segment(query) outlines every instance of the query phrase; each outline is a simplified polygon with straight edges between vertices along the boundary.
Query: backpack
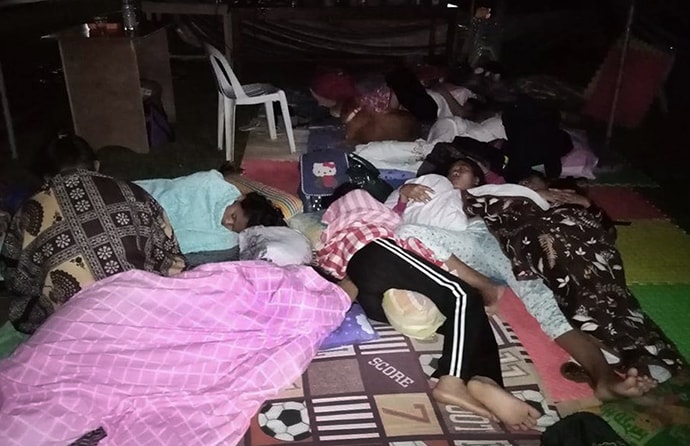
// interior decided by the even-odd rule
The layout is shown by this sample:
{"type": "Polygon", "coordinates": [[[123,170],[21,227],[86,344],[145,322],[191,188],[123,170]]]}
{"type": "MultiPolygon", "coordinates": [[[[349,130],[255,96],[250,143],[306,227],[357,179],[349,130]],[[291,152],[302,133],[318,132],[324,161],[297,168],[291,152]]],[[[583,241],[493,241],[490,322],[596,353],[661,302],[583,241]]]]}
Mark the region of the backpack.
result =
{"type": "Polygon", "coordinates": [[[346,153],[340,150],[326,149],[303,154],[300,158],[300,182],[299,195],[304,207],[304,212],[313,212],[323,210],[326,206],[326,199],[332,196],[336,188],[341,185],[349,182],[369,192],[373,197],[383,203],[393,190],[392,186],[380,178],[380,172],[368,161],[352,152],[346,153]]]}
{"type": "Polygon", "coordinates": [[[144,101],[144,107],[145,119],[149,145],[150,148],[156,148],[168,142],[173,140],[173,131],[166,114],[163,109],[152,101],[144,101]]]}

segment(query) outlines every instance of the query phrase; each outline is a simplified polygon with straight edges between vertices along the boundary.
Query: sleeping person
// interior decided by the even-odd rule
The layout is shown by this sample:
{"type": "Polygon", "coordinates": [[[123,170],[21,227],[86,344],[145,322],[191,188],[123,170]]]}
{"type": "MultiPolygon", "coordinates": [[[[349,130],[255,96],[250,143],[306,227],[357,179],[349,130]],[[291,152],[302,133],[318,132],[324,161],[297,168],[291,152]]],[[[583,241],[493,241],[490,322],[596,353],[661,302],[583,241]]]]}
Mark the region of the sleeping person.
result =
{"type": "MultiPolygon", "coordinates": [[[[622,380],[607,363],[600,349],[579,330],[575,329],[559,308],[553,291],[537,278],[529,278],[514,275],[511,263],[502,250],[501,246],[489,231],[483,220],[469,217],[465,229],[459,230],[446,224],[447,217],[443,210],[453,211],[462,205],[462,197],[457,190],[465,191],[469,189],[473,192],[499,189],[509,187],[508,194],[524,193],[543,206],[548,207],[547,203],[534,191],[515,185],[489,185],[477,188],[483,181],[481,168],[470,159],[460,159],[451,165],[445,176],[437,175],[424,176],[410,181],[390,197],[386,204],[401,212],[404,224],[395,232],[400,238],[413,235],[426,245],[435,249],[435,254],[443,256],[452,253],[469,267],[491,278],[508,284],[523,302],[530,313],[537,319],[545,333],[583,365],[591,379],[596,396],[602,400],[641,395],[654,386],[654,381],[633,367],[624,370],[625,375],[622,380]],[[449,201],[456,200],[455,204],[448,204],[443,207],[434,206],[436,195],[434,188],[439,190],[438,197],[449,201]],[[443,192],[452,188],[456,189],[456,195],[443,192]],[[424,208],[435,209],[433,213],[425,214],[424,208]]],[[[489,305],[490,310],[495,307],[494,303],[489,305]]],[[[501,226],[498,219],[496,225],[501,226]]]]}
{"type": "Polygon", "coordinates": [[[7,233],[0,263],[4,265],[4,279],[11,294],[9,301],[9,319],[17,330],[26,333],[33,333],[47,318],[79,292],[97,281],[124,271],[138,269],[164,276],[175,275],[185,267],[185,261],[172,228],[164,210],[147,192],[137,185],[98,173],[98,163],[93,150],[85,140],[75,135],[63,135],[51,142],[42,154],[42,176],[47,179],[41,190],[26,201],[14,217],[7,233]]]}
{"type": "MultiPolygon", "coordinates": [[[[430,250],[413,237],[402,238],[394,236],[394,228],[401,220],[396,214],[363,190],[359,189],[345,194],[330,205],[322,218],[327,225],[321,237],[322,245],[317,252],[318,264],[333,277],[342,282],[362,307],[369,318],[383,322],[388,322],[382,307],[383,294],[390,289],[407,290],[420,293],[430,298],[447,319],[437,331],[445,336],[442,353],[435,375],[439,380],[431,395],[441,403],[457,405],[475,413],[522,430],[533,428],[540,415],[536,409],[508,393],[502,386],[502,377],[497,344],[484,309],[485,298],[469,283],[475,279],[465,280],[441,268],[441,262],[431,254],[430,250]]],[[[465,275],[461,269],[460,277],[465,275]]]]}
{"type": "Polygon", "coordinates": [[[238,260],[238,233],[248,227],[260,225],[267,226],[285,226],[283,214],[265,197],[255,192],[242,195],[237,187],[225,180],[223,174],[215,169],[172,179],[154,179],[134,182],[151,194],[167,212],[182,250],[192,266],[213,261],[238,260]]]}

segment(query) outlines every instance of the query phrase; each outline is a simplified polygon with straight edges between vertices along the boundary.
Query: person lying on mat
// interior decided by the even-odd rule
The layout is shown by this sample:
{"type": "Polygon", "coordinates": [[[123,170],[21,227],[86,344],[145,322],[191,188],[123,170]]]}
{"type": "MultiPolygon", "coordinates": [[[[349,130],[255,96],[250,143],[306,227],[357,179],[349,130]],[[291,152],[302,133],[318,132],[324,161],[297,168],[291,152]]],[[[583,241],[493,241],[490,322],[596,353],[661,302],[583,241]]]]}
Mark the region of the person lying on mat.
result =
{"type": "Polygon", "coordinates": [[[223,174],[217,170],[210,170],[172,179],[154,179],[134,182],[151,194],[167,212],[182,250],[192,266],[210,261],[238,260],[238,233],[249,227],[258,225],[269,226],[286,226],[282,212],[260,193],[252,192],[242,195],[237,187],[225,180],[223,174]]]}
{"type": "Polygon", "coordinates": [[[449,84],[441,81],[442,74],[427,66],[413,69],[400,65],[391,70],[383,79],[371,82],[358,82],[350,75],[342,70],[323,70],[315,75],[310,84],[310,92],[319,105],[328,108],[333,116],[340,117],[342,104],[355,99],[366,109],[375,113],[387,113],[392,111],[407,110],[420,122],[434,122],[437,118],[459,115],[465,117],[469,108],[463,108],[469,99],[477,97],[470,90],[461,86],[449,84]]]}
{"type": "Polygon", "coordinates": [[[529,204],[504,199],[505,209],[498,211],[495,207],[484,204],[475,208],[496,236],[506,252],[514,252],[511,260],[516,271],[531,271],[553,291],[562,310],[572,323],[602,343],[602,347],[617,359],[621,367],[635,367],[639,370],[646,370],[659,381],[664,381],[684,367],[685,363],[677,348],[645,313],[627,285],[621,255],[615,245],[616,231],[610,218],[574,184],[567,190],[552,187],[539,172],[533,172],[521,183],[538,193],[552,205],[545,212],[529,204]],[[519,238],[528,242],[519,250],[507,251],[519,238]],[[499,227],[491,219],[499,214],[506,222],[499,227]]]}
{"type": "MultiPolygon", "coordinates": [[[[389,197],[386,204],[401,213],[403,223],[396,231],[396,236],[404,238],[413,235],[427,246],[433,249],[436,256],[453,254],[478,272],[508,285],[524,303],[528,311],[540,324],[544,332],[581,364],[590,377],[596,396],[602,400],[641,395],[654,386],[653,380],[634,369],[625,370],[625,378],[621,379],[608,364],[598,346],[579,330],[574,328],[560,309],[553,292],[539,279],[526,280],[515,275],[510,262],[482,219],[465,216],[462,196],[457,191],[473,191],[484,182],[483,172],[477,163],[468,158],[462,158],[450,164],[450,168],[438,170],[446,176],[431,174],[409,181],[389,197]],[[458,225],[464,219],[465,224],[458,225]]],[[[490,302],[487,308],[496,309],[496,302],[490,302]]],[[[509,194],[517,193],[514,189],[508,189],[509,194]]],[[[501,184],[501,188],[511,186],[501,184]]]]}
{"type": "Polygon", "coordinates": [[[441,403],[457,405],[485,417],[502,422],[516,429],[526,430],[534,427],[540,414],[535,408],[504,391],[497,344],[484,309],[484,301],[498,298],[503,289],[492,284],[484,277],[470,270],[455,259],[447,263],[449,270],[461,265],[459,274],[464,280],[441,268],[442,263],[432,256],[429,249],[413,238],[402,239],[395,236],[393,230],[401,218],[363,190],[356,189],[335,200],[328,208],[322,219],[328,225],[321,237],[322,244],[316,255],[319,266],[337,280],[344,280],[344,288],[356,291],[357,300],[369,318],[383,322],[388,322],[382,307],[383,293],[390,289],[410,290],[423,294],[432,300],[447,320],[437,331],[444,334],[443,351],[435,375],[439,380],[431,395],[441,403]],[[471,285],[478,280],[485,283],[483,293],[471,285]]]}
{"type": "Polygon", "coordinates": [[[138,269],[167,276],[181,272],[185,266],[185,260],[164,210],[149,194],[137,185],[97,173],[99,165],[93,150],[85,140],[75,135],[65,134],[53,140],[41,154],[40,175],[46,179],[42,188],[25,203],[15,215],[8,230],[0,259],[5,269],[3,274],[11,296],[9,302],[9,319],[19,332],[32,333],[59,307],[66,303],[75,294],[95,282],[123,271],[138,269]]]}

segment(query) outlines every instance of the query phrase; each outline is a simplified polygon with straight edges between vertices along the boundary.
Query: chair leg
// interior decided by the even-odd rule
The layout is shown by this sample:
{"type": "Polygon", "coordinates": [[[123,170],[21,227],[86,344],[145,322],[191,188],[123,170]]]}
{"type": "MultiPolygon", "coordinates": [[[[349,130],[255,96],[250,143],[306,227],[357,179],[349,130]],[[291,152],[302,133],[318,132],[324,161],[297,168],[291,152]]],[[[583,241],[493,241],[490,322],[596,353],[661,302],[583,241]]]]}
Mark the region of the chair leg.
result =
{"type": "Polygon", "coordinates": [[[296,148],[290,114],[288,105],[285,93],[281,90],[279,93],[281,112],[283,116],[286,134],[288,138],[290,153],[296,153],[296,148]]]}
{"type": "Polygon", "coordinates": [[[225,133],[226,137],[225,140],[226,160],[230,162],[234,162],[235,121],[235,112],[236,106],[233,100],[225,98],[224,105],[224,115],[225,133]]]}
{"type": "Polygon", "coordinates": [[[277,138],[276,126],[275,119],[275,115],[272,102],[266,102],[265,105],[266,114],[269,132],[270,140],[276,140],[277,138]]]}
{"type": "Polygon", "coordinates": [[[219,91],[218,96],[217,131],[217,150],[223,150],[224,120],[224,97],[219,91]]]}

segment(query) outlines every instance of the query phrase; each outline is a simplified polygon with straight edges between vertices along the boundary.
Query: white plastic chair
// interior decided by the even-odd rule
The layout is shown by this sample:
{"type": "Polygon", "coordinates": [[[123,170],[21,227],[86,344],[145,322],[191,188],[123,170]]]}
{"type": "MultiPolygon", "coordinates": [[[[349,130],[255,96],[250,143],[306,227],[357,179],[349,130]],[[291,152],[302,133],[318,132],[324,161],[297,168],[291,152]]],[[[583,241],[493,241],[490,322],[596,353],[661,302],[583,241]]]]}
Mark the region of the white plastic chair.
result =
{"type": "Polygon", "coordinates": [[[218,149],[222,150],[225,141],[226,160],[234,162],[235,113],[236,105],[254,105],[263,103],[265,107],[270,139],[275,140],[277,136],[273,102],[279,101],[291,154],[296,152],[294,137],[288,105],[284,91],[270,84],[258,83],[242,85],[236,76],[224,55],[213,46],[205,43],[205,48],[214,71],[218,89],[218,149]]]}

